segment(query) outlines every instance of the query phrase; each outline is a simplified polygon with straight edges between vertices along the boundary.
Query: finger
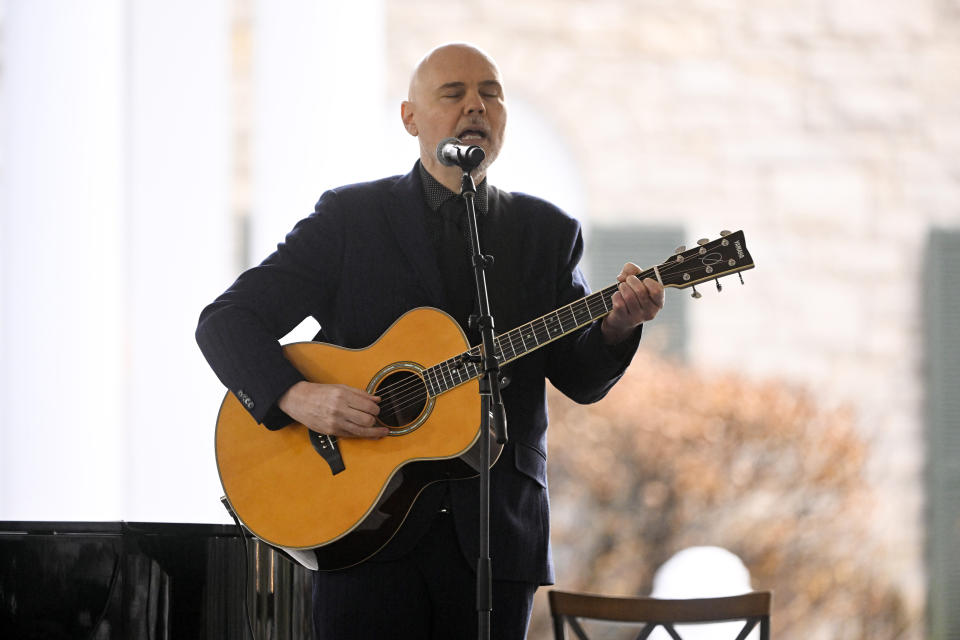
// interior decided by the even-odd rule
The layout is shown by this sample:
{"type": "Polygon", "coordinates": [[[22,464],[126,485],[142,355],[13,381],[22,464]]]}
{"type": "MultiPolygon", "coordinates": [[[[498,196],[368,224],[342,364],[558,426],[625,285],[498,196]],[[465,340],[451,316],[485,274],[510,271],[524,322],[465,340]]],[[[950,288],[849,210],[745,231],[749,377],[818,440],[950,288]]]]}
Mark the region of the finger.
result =
{"type": "Polygon", "coordinates": [[[389,435],[389,429],[381,426],[365,426],[350,422],[343,424],[344,435],[351,437],[378,439],[389,435]]]}
{"type": "Polygon", "coordinates": [[[655,281],[649,278],[641,281],[635,277],[629,277],[626,282],[621,283],[619,292],[623,301],[623,308],[633,322],[644,322],[656,316],[662,305],[662,287],[655,281]]]}
{"type": "Polygon", "coordinates": [[[373,401],[379,401],[379,396],[374,395],[358,388],[346,385],[336,385],[347,395],[348,395],[373,401]]]}
{"type": "Polygon", "coordinates": [[[348,399],[347,405],[350,409],[374,416],[379,415],[380,411],[380,407],[379,403],[381,398],[365,394],[361,396],[354,396],[348,399]]]}
{"type": "Polygon", "coordinates": [[[389,428],[378,424],[374,416],[363,412],[347,409],[326,421],[326,428],[322,430],[336,436],[370,438],[379,438],[389,434],[389,428]]]}
{"type": "Polygon", "coordinates": [[[651,278],[646,278],[640,283],[652,303],[658,308],[662,308],[664,303],[664,295],[665,291],[663,286],[658,282],[651,278]]]}
{"type": "Polygon", "coordinates": [[[643,305],[643,296],[647,293],[641,282],[634,276],[629,276],[625,281],[619,284],[618,289],[625,310],[632,315],[641,309],[643,305]]]}
{"type": "Polygon", "coordinates": [[[636,264],[629,262],[625,264],[617,278],[618,282],[624,282],[629,276],[638,274],[642,271],[636,264]]]}
{"type": "Polygon", "coordinates": [[[380,410],[379,405],[382,398],[368,393],[360,389],[344,385],[341,385],[342,399],[347,407],[368,413],[372,415],[378,415],[380,410]]]}

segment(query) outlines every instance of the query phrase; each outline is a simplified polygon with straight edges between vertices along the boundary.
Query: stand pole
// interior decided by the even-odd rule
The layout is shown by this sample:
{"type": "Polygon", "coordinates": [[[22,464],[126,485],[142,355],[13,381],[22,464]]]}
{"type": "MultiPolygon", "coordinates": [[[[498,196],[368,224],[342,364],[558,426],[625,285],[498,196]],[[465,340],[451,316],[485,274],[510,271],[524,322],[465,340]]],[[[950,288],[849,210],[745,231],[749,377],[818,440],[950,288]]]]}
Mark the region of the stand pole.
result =
{"type": "Polygon", "coordinates": [[[479,555],[477,561],[477,590],[478,640],[488,640],[490,636],[490,623],[492,607],[492,567],[489,549],[490,545],[489,519],[490,515],[490,418],[494,418],[492,428],[499,445],[507,443],[507,430],[505,412],[500,392],[501,388],[500,370],[494,346],[494,320],[490,313],[485,274],[485,270],[493,261],[493,257],[484,255],[480,247],[476,213],[474,203],[476,188],[469,171],[464,168],[461,184],[461,195],[465,202],[469,228],[479,314],[476,319],[482,341],[482,359],[483,373],[479,379],[479,389],[481,396],[481,430],[479,555]]]}

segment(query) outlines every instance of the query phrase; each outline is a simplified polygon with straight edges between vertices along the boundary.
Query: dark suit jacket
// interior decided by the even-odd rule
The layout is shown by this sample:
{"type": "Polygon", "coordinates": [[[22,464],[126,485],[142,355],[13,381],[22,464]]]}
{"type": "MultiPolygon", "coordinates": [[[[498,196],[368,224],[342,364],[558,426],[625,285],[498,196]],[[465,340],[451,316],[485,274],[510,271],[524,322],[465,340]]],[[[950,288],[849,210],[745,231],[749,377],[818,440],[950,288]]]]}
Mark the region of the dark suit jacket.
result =
{"type": "MultiPolygon", "coordinates": [[[[445,307],[443,288],[424,222],[426,210],[417,167],[407,175],[339,188],[323,194],[312,215],[299,222],[276,251],[260,265],[249,270],[202,312],[197,332],[198,345],[223,383],[238,396],[256,420],[273,429],[291,422],[275,405],[280,396],[303,376],[284,358],[277,340],[310,315],[322,326],[317,339],[355,349],[371,345],[402,313],[419,306],[445,307]]],[[[578,403],[601,399],[623,373],[638,345],[640,330],[625,343],[610,349],[600,339],[599,322],[535,351],[508,365],[509,386],[503,392],[511,440],[493,469],[491,484],[491,553],[495,578],[548,584],[554,580],[549,545],[545,379],[578,403]]],[[[482,249],[496,258],[487,275],[491,307],[499,334],[587,295],[587,286],[577,266],[583,246],[579,223],[544,200],[489,188],[490,212],[480,221],[482,249]]],[[[400,534],[379,556],[390,557],[408,549],[428,525],[441,500],[447,500],[453,510],[462,550],[472,566],[477,555],[478,482],[468,480],[437,484],[423,494],[400,534]]]]}

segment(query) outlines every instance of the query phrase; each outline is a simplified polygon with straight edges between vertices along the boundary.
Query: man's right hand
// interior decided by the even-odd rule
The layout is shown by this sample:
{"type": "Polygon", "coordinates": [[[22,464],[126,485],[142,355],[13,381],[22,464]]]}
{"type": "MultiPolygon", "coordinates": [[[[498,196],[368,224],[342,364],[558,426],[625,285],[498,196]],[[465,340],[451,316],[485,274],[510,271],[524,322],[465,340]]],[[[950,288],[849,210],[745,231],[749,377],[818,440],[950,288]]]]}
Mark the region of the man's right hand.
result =
{"type": "Polygon", "coordinates": [[[389,431],[386,427],[376,426],[375,418],[379,413],[379,397],[367,393],[359,389],[339,384],[323,384],[301,381],[290,387],[278,401],[279,408],[296,421],[319,433],[345,437],[380,438],[388,435],[389,431]]]}

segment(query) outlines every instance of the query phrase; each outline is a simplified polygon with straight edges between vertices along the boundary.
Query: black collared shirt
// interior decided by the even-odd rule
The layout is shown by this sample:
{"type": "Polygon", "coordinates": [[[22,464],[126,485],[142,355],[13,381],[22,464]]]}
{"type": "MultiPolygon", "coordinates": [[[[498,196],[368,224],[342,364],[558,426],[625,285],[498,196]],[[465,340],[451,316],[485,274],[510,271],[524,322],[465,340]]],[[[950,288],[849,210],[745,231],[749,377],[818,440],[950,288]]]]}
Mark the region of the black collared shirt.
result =
{"type": "MultiPolygon", "coordinates": [[[[446,201],[460,196],[437,181],[423,166],[422,162],[418,162],[418,168],[426,203],[430,210],[436,212],[446,201]]],[[[489,205],[487,189],[487,180],[485,176],[483,181],[477,187],[477,192],[474,202],[478,215],[487,214],[489,205]]]]}
{"type": "MultiPolygon", "coordinates": [[[[471,256],[465,206],[461,197],[436,180],[420,163],[418,167],[426,206],[424,213],[426,230],[434,250],[444,292],[445,300],[443,310],[451,314],[465,331],[471,344],[478,344],[479,334],[468,327],[469,316],[476,312],[475,290],[476,286],[470,260],[471,256]]],[[[477,193],[474,201],[478,219],[478,227],[482,228],[483,220],[489,210],[489,202],[486,178],[477,187],[477,193]]]]}

